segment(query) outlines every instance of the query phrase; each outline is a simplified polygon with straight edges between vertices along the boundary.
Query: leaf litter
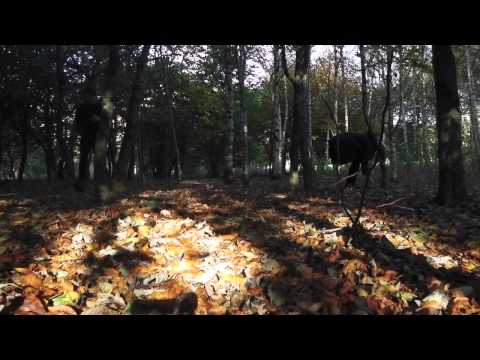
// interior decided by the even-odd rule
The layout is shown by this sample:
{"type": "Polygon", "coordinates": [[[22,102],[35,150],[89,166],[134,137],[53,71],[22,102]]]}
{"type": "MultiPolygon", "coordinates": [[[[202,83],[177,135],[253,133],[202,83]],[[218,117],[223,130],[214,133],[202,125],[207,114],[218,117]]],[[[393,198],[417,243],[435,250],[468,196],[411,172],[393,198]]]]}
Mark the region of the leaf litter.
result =
{"type": "Polygon", "coordinates": [[[452,219],[446,215],[439,222],[367,206],[361,221],[370,238],[361,240],[348,232],[349,220],[332,198],[282,192],[272,194],[267,181],[248,191],[207,181],[183,184],[177,189],[145,190],[100,207],[65,208],[69,193],[57,193],[54,201],[46,202],[34,196],[27,201],[2,200],[0,239],[0,312],[4,314],[67,315],[84,314],[205,314],[479,314],[480,308],[478,302],[480,249],[479,234],[462,230],[476,220],[468,216],[452,219]],[[460,245],[455,240],[460,237],[464,240],[460,245]]]}

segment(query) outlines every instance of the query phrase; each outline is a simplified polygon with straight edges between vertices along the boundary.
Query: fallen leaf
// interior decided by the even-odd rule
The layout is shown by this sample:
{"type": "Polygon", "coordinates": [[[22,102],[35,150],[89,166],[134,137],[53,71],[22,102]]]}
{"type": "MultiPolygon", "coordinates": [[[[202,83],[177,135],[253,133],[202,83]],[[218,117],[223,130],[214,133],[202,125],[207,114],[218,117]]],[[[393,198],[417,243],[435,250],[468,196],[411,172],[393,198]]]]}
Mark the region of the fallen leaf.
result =
{"type": "Polygon", "coordinates": [[[56,306],[52,306],[48,307],[48,310],[50,314],[55,315],[77,315],[76,311],[72,308],[68,306],[64,305],[58,305],[56,306]]]}
{"type": "Polygon", "coordinates": [[[51,302],[52,301],[54,306],[61,305],[75,305],[78,300],[79,300],[80,296],[77,292],[73,291],[69,291],[69,292],[55,296],[55,297],[51,298],[51,302]]]}

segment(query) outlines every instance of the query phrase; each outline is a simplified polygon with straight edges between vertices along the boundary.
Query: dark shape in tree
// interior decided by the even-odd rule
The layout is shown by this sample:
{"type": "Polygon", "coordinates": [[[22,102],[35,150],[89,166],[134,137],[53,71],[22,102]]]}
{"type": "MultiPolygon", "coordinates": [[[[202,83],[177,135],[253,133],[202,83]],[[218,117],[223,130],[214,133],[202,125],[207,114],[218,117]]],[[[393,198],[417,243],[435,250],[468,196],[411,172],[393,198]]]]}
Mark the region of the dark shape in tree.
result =
{"type": "Polygon", "coordinates": [[[455,59],[450,45],[432,45],[433,54],[432,61],[433,65],[436,100],[437,122],[438,154],[439,162],[439,186],[435,201],[439,205],[453,206],[466,199],[467,195],[463,162],[461,131],[462,126],[458,91],[455,59]]]}

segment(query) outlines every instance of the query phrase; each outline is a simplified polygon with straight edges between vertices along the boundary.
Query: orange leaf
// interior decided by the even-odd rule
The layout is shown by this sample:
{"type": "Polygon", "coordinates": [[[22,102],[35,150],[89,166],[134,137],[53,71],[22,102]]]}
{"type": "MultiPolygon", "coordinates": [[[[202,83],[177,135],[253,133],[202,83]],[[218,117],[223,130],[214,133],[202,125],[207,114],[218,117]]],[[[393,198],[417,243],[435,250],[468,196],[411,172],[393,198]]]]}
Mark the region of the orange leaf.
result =
{"type": "Polygon", "coordinates": [[[32,287],[36,289],[40,289],[43,285],[43,281],[35,274],[31,272],[20,277],[19,282],[24,286],[28,286],[32,287]]]}

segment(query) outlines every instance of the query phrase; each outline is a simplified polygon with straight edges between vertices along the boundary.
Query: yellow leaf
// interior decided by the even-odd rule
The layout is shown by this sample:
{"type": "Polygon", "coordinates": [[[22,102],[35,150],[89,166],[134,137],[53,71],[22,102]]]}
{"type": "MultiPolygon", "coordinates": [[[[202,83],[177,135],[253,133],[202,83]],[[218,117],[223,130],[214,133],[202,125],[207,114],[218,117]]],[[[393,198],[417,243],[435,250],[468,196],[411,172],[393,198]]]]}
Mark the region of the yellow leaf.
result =
{"type": "Polygon", "coordinates": [[[246,278],[245,278],[242,276],[227,274],[222,276],[221,277],[221,282],[228,282],[234,284],[241,285],[239,286],[244,286],[246,282],[246,278]]]}
{"type": "Polygon", "coordinates": [[[151,227],[144,225],[142,225],[138,227],[138,237],[141,239],[147,238],[151,232],[152,231],[151,227]]]}
{"type": "Polygon", "coordinates": [[[232,241],[236,240],[238,238],[238,234],[234,233],[230,233],[232,234],[220,235],[218,236],[221,240],[232,241]]]}

